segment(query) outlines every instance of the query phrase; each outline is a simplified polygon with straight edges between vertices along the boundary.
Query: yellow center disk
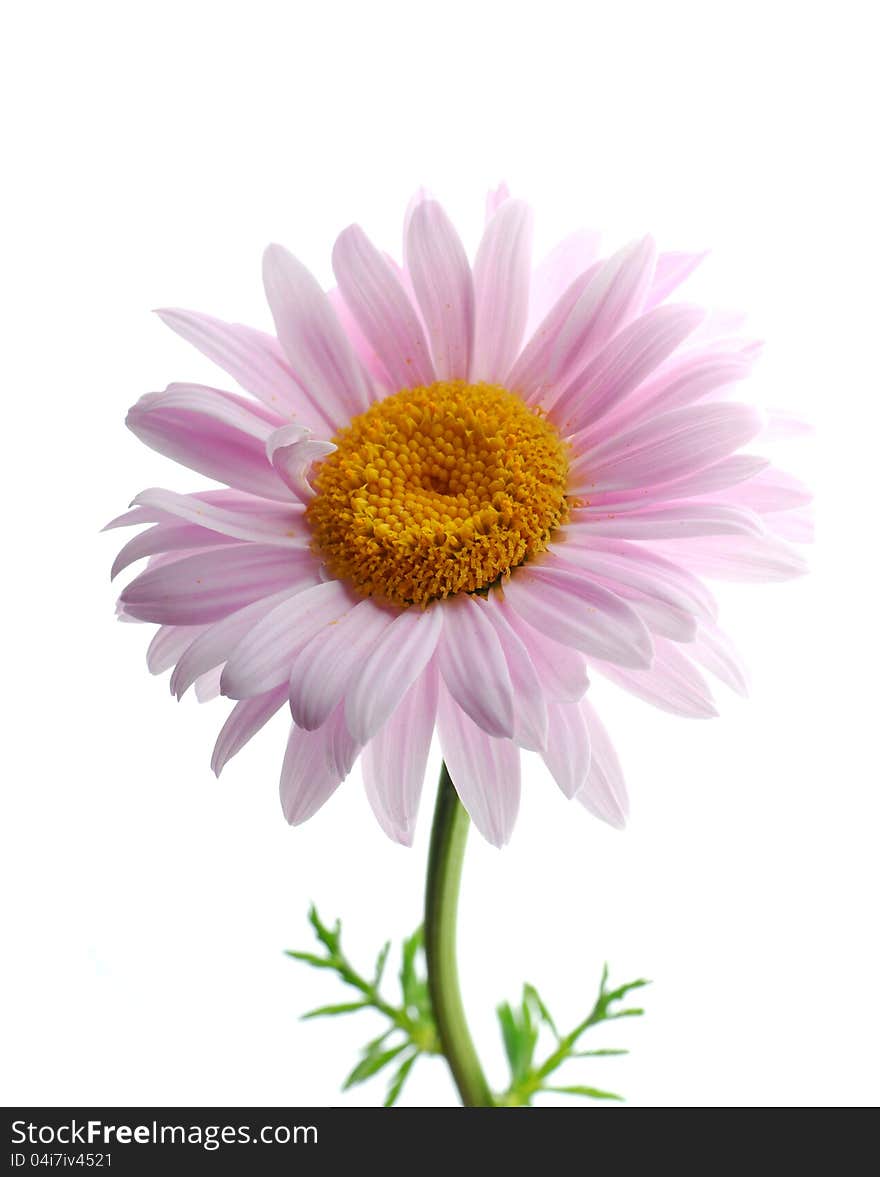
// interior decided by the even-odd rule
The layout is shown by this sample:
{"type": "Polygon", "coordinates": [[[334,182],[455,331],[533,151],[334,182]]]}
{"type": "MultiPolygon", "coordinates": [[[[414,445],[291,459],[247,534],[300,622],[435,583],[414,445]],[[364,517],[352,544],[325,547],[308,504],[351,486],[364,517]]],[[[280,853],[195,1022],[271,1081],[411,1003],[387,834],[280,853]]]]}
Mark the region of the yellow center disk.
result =
{"type": "Polygon", "coordinates": [[[316,550],[333,576],[349,582],[359,593],[401,606],[420,605],[461,592],[477,592],[545,549],[552,532],[566,518],[567,448],[550,423],[507,390],[496,385],[443,381],[393,394],[354,419],[333,438],[337,449],[321,461],[312,480],[317,493],[306,511],[316,550]]]}

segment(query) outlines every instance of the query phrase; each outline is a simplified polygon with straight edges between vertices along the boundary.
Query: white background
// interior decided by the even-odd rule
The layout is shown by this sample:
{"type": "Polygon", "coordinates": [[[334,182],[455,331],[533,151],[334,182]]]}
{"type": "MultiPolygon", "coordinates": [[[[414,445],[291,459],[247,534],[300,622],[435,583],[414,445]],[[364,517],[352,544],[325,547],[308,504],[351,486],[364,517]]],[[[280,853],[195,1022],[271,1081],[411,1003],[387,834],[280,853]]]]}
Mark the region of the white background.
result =
{"type": "MultiPolygon", "coordinates": [[[[297,1022],[299,1012],[338,995],[332,980],[286,960],[284,947],[307,946],[306,903],[343,917],[356,959],[419,922],[432,781],[413,851],[390,845],[372,821],[356,773],[310,825],[287,829],[276,798],[283,718],[214,781],[207,760],[225,705],[175,704],[143,665],[147,628],[115,624],[107,573],[118,538],[97,530],[145,486],[196,489],[199,480],[139,445],[121,422],[133,399],[174,379],[220,379],[148,312],[155,305],[183,305],[266,326],[258,269],[263,244],[281,239],[327,280],[334,233],[353,220],[396,251],[404,205],[417,184],[429,185],[474,242],[485,189],[502,178],[537,206],[539,245],[584,222],[604,229],[611,245],[651,228],[666,247],[714,247],[698,293],[749,310],[768,347],[754,395],[812,417],[818,439],[792,447],[787,463],[817,486],[820,527],[811,576],[791,585],[724,587],[722,616],[753,668],[753,695],[746,703],[720,690],[721,719],[697,724],[654,712],[599,682],[594,694],[618,743],[632,791],[632,827],[618,835],[566,803],[536,765],[529,766],[519,827],[502,853],[473,838],[465,878],[460,948],[466,1003],[493,1081],[504,1077],[492,1006],[532,979],[565,1024],[585,1013],[606,957],[616,979],[648,975],[647,1014],[593,1043],[632,1047],[630,1057],[579,1063],[570,1079],[625,1091],[631,1106],[832,1106],[876,1103],[877,591],[878,415],[875,59],[871,4],[747,3],[163,3],[30,3],[8,11],[3,40],[3,528],[4,852],[4,1100],[28,1104],[376,1105],[381,1088],[336,1089],[374,1024],[297,1022]]],[[[403,1103],[452,1106],[453,1091],[441,1061],[418,1066],[403,1103]]]]}

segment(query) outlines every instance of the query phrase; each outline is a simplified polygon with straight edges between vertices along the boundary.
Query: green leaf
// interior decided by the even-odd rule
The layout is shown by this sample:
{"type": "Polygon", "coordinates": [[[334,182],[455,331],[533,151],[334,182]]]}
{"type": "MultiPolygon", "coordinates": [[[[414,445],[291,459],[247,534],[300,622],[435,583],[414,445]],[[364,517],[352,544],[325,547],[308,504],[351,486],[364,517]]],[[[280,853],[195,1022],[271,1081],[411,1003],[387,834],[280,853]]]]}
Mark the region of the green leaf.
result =
{"type": "Polygon", "coordinates": [[[389,1087],[383,1106],[388,1107],[394,1106],[401,1092],[407,1078],[418,1056],[419,1051],[416,1051],[404,1061],[395,1074],[389,1087]]]}
{"type": "Polygon", "coordinates": [[[510,1067],[514,1085],[528,1077],[538,1036],[538,1030],[533,1024],[527,1001],[521,1007],[516,1013],[508,1003],[502,1003],[496,1010],[501,1028],[505,1051],[510,1067]]]}
{"type": "Polygon", "coordinates": [[[510,1003],[504,1002],[497,1007],[496,1012],[501,1028],[504,1047],[512,1075],[516,1080],[518,1072],[519,1050],[519,1032],[510,1003]]]}
{"type": "Polygon", "coordinates": [[[418,1005],[421,987],[416,973],[415,962],[417,954],[422,945],[423,939],[423,931],[421,927],[403,942],[400,978],[401,988],[405,1006],[418,1005]]]}
{"type": "Polygon", "coordinates": [[[600,1049],[576,1052],[571,1055],[572,1058],[602,1057],[621,1056],[629,1054],[629,1051],[625,1049],[618,1049],[605,1048],[600,1049]]]}
{"type": "Polygon", "coordinates": [[[373,986],[378,989],[382,979],[391,946],[391,941],[387,940],[383,946],[378,955],[375,966],[373,986]]]}
{"type": "Polygon", "coordinates": [[[524,1004],[529,1003],[533,1005],[537,1011],[540,1017],[549,1028],[557,1039],[560,1037],[555,1023],[546,1006],[535,987],[527,982],[524,986],[523,997],[524,1004]]]}
{"type": "Polygon", "coordinates": [[[331,955],[335,955],[338,951],[341,931],[341,924],[338,920],[332,930],[321,922],[316,906],[312,904],[309,910],[308,917],[317,937],[327,948],[331,955]]]}
{"type": "Polygon", "coordinates": [[[326,1005],[312,1010],[302,1015],[300,1020],[308,1020],[320,1017],[331,1016],[335,1016],[354,1012],[371,1007],[371,1003],[366,1001],[357,1002],[343,1003],[326,1005]]]}
{"type": "Polygon", "coordinates": [[[343,1085],[343,1090],[347,1090],[351,1087],[366,1080],[383,1068],[408,1047],[409,1042],[404,1043],[388,1050],[378,1053],[370,1052],[365,1055],[348,1076],[343,1085]]]}
{"type": "Polygon", "coordinates": [[[285,955],[314,967],[319,968],[323,968],[336,969],[336,963],[332,960],[309,953],[290,950],[286,950],[285,955]]]}
{"type": "Polygon", "coordinates": [[[545,1091],[566,1094],[577,1095],[598,1100],[610,1100],[623,1102],[624,1098],[618,1094],[587,1086],[546,1086],[541,1089],[545,1091]]]}

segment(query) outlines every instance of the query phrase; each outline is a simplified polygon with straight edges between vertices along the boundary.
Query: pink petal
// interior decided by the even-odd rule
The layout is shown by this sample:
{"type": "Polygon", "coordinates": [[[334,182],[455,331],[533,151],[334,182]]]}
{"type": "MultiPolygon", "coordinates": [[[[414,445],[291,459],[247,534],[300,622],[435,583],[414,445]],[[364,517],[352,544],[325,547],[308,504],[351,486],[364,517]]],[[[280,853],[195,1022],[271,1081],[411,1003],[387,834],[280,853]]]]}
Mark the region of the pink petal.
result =
{"type": "Polygon", "coordinates": [[[628,809],[628,803],[625,782],[616,752],[605,728],[589,700],[585,697],[579,705],[588,727],[591,747],[591,763],[586,783],[575,798],[592,814],[616,828],[624,828],[628,809]]]}
{"type": "Polygon", "coordinates": [[[504,382],[505,386],[517,393],[529,404],[536,404],[549,395],[549,390],[559,375],[552,363],[557,341],[574,308],[601,268],[601,263],[597,262],[587,270],[577,275],[558,298],[530,337],[504,382]]]}
{"type": "Polygon", "coordinates": [[[366,744],[390,717],[411,685],[421,673],[434,653],[442,627],[442,608],[435,605],[423,610],[413,607],[404,611],[384,630],[372,652],[364,662],[359,676],[346,697],[345,706],[346,723],[358,743],[366,744]]]}
{"type": "Polygon", "coordinates": [[[603,516],[612,510],[616,514],[623,512],[640,511],[653,506],[665,505],[671,499],[679,500],[716,493],[754,477],[769,466],[768,459],[746,454],[734,454],[704,469],[695,471],[679,479],[657,485],[590,494],[587,506],[575,509],[571,515],[587,523],[595,515],[603,516]]]}
{"type": "Polygon", "coordinates": [[[661,638],[655,641],[655,657],[651,667],[643,670],[630,670],[599,661],[593,663],[599,672],[632,694],[660,709],[688,718],[710,718],[718,715],[709,688],[701,675],[675,644],[661,638]]]}
{"type": "Polygon", "coordinates": [[[167,308],[156,312],[163,322],[228,373],[247,392],[259,399],[280,419],[303,416],[304,423],[320,423],[321,419],[298,384],[276,339],[254,328],[225,322],[208,315],[183,309],[167,308]]]}
{"type": "Polygon", "coordinates": [[[342,294],[367,339],[387,371],[393,387],[399,389],[431,384],[435,378],[427,341],[419,319],[400,281],[384,257],[370,242],[360,227],[354,224],[339,236],[333,251],[333,265],[342,294]]]}
{"type": "Polygon", "coordinates": [[[433,661],[408,690],[395,711],[366,748],[362,760],[362,769],[368,798],[383,827],[393,839],[411,846],[437,710],[438,676],[433,661]]]}
{"type": "Polygon", "coordinates": [[[147,665],[151,674],[158,675],[171,668],[203,630],[203,626],[159,626],[150,643],[147,653],[147,665]]]}
{"type": "Polygon", "coordinates": [[[549,372],[546,382],[551,391],[545,403],[552,404],[556,389],[566,386],[599,352],[612,338],[640,313],[654,267],[656,252],[652,239],[647,237],[624,248],[600,265],[578,300],[556,340],[550,359],[549,372]]]}
{"type": "Polygon", "coordinates": [[[222,692],[231,698],[247,698],[265,692],[288,680],[294,656],[317,632],[339,620],[353,606],[352,593],[340,581],[328,581],[306,589],[278,605],[246,634],[230,654],[223,675],[222,692]]]}
{"type": "Polygon", "coordinates": [[[505,599],[529,624],[560,644],[573,646],[585,653],[630,667],[650,666],[653,647],[649,632],[635,610],[618,596],[577,573],[542,565],[518,568],[504,587],[505,599]]]}
{"type": "Polygon", "coordinates": [[[704,314],[700,309],[684,305],[659,306],[643,315],[617,334],[585,369],[568,384],[554,404],[550,414],[564,435],[569,436],[591,426],[622,401],[675,350],[696,327],[704,314]]]}
{"type": "MultiPolygon", "coordinates": [[[[681,602],[671,604],[662,584],[654,585],[648,577],[643,580],[641,589],[625,582],[621,575],[615,577],[600,575],[592,567],[588,573],[588,578],[600,587],[607,589],[628,603],[643,621],[650,633],[669,638],[678,642],[690,642],[695,637],[697,629],[697,619],[693,612],[681,602]]],[[[582,571],[577,563],[557,557],[552,560],[546,559],[545,566],[571,571],[582,571]]],[[[639,578],[633,576],[626,579],[634,580],[639,578]]]]}
{"type": "Polygon", "coordinates": [[[284,426],[275,431],[267,440],[266,447],[267,457],[280,477],[301,503],[308,504],[315,492],[309,480],[312,465],[336,449],[335,443],[310,438],[296,426],[284,426]]]}
{"type": "Polygon", "coordinates": [[[546,749],[543,753],[544,761],[564,795],[572,799],[585,785],[590,769],[590,738],[588,728],[579,703],[553,702],[549,709],[549,736],[546,749]]]}
{"type": "Polygon", "coordinates": [[[340,709],[322,728],[309,732],[292,725],[282,769],[280,785],[281,804],[286,820],[293,825],[298,825],[312,817],[329,798],[351,769],[359,749],[348,732],[340,709]]]}
{"type": "Polygon", "coordinates": [[[590,535],[633,540],[656,540],[719,535],[762,535],[764,530],[759,517],[747,509],[699,501],[682,503],[675,503],[643,511],[617,514],[613,509],[604,515],[599,509],[581,513],[582,519],[578,526],[590,535]]]}
{"type": "Polygon", "coordinates": [[[280,245],[270,245],[264,255],[263,274],[266,293],[275,322],[277,334],[297,378],[334,432],[369,407],[374,395],[369,378],[357,358],[323,291],[308,270],[291,254],[280,245]]]}
{"type": "MultiPolygon", "coordinates": [[[[228,488],[192,492],[186,497],[213,505],[230,509],[240,513],[271,514],[278,512],[285,513],[302,511],[301,505],[293,503],[288,499],[282,504],[275,502],[267,502],[264,498],[228,488]]],[[[121,527],[134,526],[152,522],[168,523],[174,521],[174,516],[165,511],[154,508],[136,507],[112,519],[103,529],[105,531],[121,527]]]]}
{"type": "Polygon", "coordinates": [[[501,847],[509,840],[518,812],[520,797],[520,753],[513,741],[493,738],[472,722],[457,705],[445,689],[441,689],[438,710],[438,728],[443,756],[455,787],[463,804],[480,833],[493,845],[501,847]]]}
{"type": "Polygon", "coordinates": [[[688,406],[747,378],[753,369],[755,357],[750,350],[715,350],[691,350],[673,358],[653,377],[645,382],[620,409],[611,416],[599,432],[603,436],[621,432],[649,416],[688,406]]]}
{"type": "Polygon", "coordinates": [[[547,699],[569,702],[579,700],[589,686],[585,660],[579,651],[555,642],[526,622],[504,599],[499,590],[493,590],[490,595],[494,603],[522,641],[534,666],[544,693],[547,699]]]}
{"type": "Polygon", "coordinates": [[[135,536],[121,548],[111,568],[111,580],[135,562],[143,558],[161,553],[193,551],[200,548],[213,548],[239,542],[194,525],[158,524],[135,536]]]}
{"type": "Polygon", "coordinates": [[[655,596],[671,605],[711,621],[718,611],[715,601],[701,581],[683,568],[639,545],[625,541],[595,537],[589,525],[582,526],[573,521],[555,535],[551,552],[584,570],[598,575],[609,582],[621,584],[655,596]]]}
{"type": "Polygon", "coordinates": [[[370,376],[378,399],[392,390],[391,380],[385,367],[364,334],[338,287],[332,287],[327,290],[327,299],[347,338],[355,354],[370,376]]]}
{"type": "Polygon", "coordinates": [[[742,482],[728,492],[725,497],[735,504],[763,515],[778,512],[786,512],[810,503],[813,497],[812,493],[806,485],[794,476],[778,468],[770,466],[748,480],[742,482]]]}
{"type": "Polygon", "coordinates": [[[261,510],[252,510],[242,513],[193,497],[158,488],[152,488],[142,492],[135,497],[132,504],[161,511],[174,518],[179,518],[213,533],[213,543],[222,542],[222,537],[286,547],[307,547],[311,538],[303,520],[303,511],[297,506],[282,507],[266,502],[261,510]]]}
{"type": "Polygon", "coordinates": [[[813,424],[786,411],[771,408],[767,412],[767,420],[765,428],[762,434],[762,441],[784,441],[803,438],[813,435],[813,424]]]}
{"type": "Polygon", "coordinates": [[[546,746],[548,730],[547,707],[541,680],[526,645],[500,607],[497,598],[494,594],[487,598],[477,596],[473,598],[483,610],[495,629],[505,657],[513,689],[514,721],[513,739],[521,746],[535,751],[542,751],[546,746]]]}
{"type": "Polygon", "coordinates": [[[474,264],[475,332],[471,380],[501,383],[515,359],[522,341],[528,312],[530,263],[532,235],[532,212],[523,201],[507,200],[494,215],[486,227],[474,264]]]}
{"type": "Polygon", "coordinates": [[[215,667],[198,678],[195,683],[195,697],[200,704],[214,700],[220,696],[221,667],[215,667]]]}
{"type": "Polygon", "coordinates": [[[723,539],[711,537],[665,542],[660,550],[671,558],[685,562],[695,573],[715,579],[748,582],[783,581],[803,574],[809,569],[802,555],[784,541],[770,535],[760,536],[731,536],[723,539]]]}
{"type": "Polygon", "coordinates": [[[653,308],[661,303],[688,278],[706,257],[708,252],[692,253],[672,251],[660,253],[657,258],[656,268],[651,285],[646,298],[646,309],[653,308]]]}
{"type": "Polygon", "coordinates": [[[501,182],[495,189],[491,190],[487,193],[485,204],[485,221],[487,225],[504,203],[510,199],[510,189],[506,182],[501,182]]]}
{"type": "Polygon", "coordinates": [[[428,200],[419,204],[412,213],[406,243],[406,262],[429,337],[437,379],[469,379],[474,333],[474,295],[473,280],[464,249],[454,227],[437,201],[428,200]]]}
{"type": "Polygon", "coordinates": [[[139,620],[175,625],[198,625],[214,622],[256,600],[297,584],[314,575],[314,558],[307,552],[253,544],[228,547],[188,556],[173,563],[148,569],[133,580],[122,593],[120,599],[127,613],[139,620]]]}
{"type": "Polygon", "coordinates": [[[539,264],[532,273],[528,318],[526,333],[529,338],[563,293],[568,289],[578,276],[584,273],[597,259],[600,245],[600,234],[590,230],[578,230],[559,242],[539,264]]]}
{"type": "Polygon", "coordinates": [[[307,730],[313,730],[323,725],[336,708],[355,679],[357,671],[395,615],[390,609],[383,608],[370,599],[362,599],[346,614],[330,627],[320,630],[295,656],[290,671],[289,692],[291,711],[297,725],[307,730]]]}
{"type": "Polygon", "coordinates": [[[297,588],[289,588],[262,598],[203,629],[182,655],[178,661],[170,681],[170,690],[180,699],[197,678],[211,669],[225,663],[236,647],[258,623],[284,601],[318,583],[317,567],[311,578],[304,580],[297,588]]]}
{"type": "Polygon", "coordinates": [[[768,531],[772,534],[793,543],[813,543],[815,538],[815,511],[811,504],[803,507],[770,514],[767,518],[768,531]]]}
{"type": "Polygon", "coordinates": [[[572,464],[570,474],[570,489],[575,494],[653,485],[683,477],[718,462],[751,440],[762,429],[762,417],[750,406],[732,403],[719,403],[694,406],[665,413],[631,429],[579,455],[572,464]]]}
{"type": "Polygon", "coordinates": [[[749,683],[748,672],[739,654],[725,633],[712,623],[704,622],[699,627],[696,639],[687,649],[688,656],[699,663],[734,691],[743,696],[748,694],[749,683]]]}
{"type": "Polygon", "coordinates": [[[481,727],[489,734],[498,737],[512,737],[514,729],[513,689],[503,647],[496,630],[475,599],[464,592],[446,601],[442,604],[443,631],[438,647],[438,665],[447,689],[458,705],[481,727]]]}
{"type": "Polygon", "coordinates": [[[144,395],[129,411],[125,423],[142,442],[166,456],[208,477],[265,498],[287,501],[291,498],[290,492],[272,469],[265,455],[265,441],[274,427],[241,398],[201,385],[169,385],[165,392],[144,395]]]}
{"type": "Polygon", "coordinates": [[[238,753],[283,705],[287,697],[287,687],[283,684],[273,690],[253,698],[240,701],[235,705],[217,737],[212,757],[211,766],[212,770],[218,777],[229,760],[238,753]]]}

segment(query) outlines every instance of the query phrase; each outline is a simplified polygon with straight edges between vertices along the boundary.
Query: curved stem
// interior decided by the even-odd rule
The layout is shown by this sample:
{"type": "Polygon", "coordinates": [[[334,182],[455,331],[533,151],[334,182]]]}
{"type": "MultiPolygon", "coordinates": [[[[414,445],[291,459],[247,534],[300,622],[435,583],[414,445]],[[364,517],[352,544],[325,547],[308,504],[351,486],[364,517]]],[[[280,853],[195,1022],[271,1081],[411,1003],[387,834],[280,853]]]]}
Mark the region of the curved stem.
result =
{"type": "Polygon", "coordinates": [[[426,886],[425,939],[429,991],[440,1041],[464,1106],[494,1106],[494,1101],[480,1064],[465,1018],[459,983],[456,959],[456,917],[465,847],[470,820],[460,801],[444,761],[441,771],[431,837],[426,886]]]}

